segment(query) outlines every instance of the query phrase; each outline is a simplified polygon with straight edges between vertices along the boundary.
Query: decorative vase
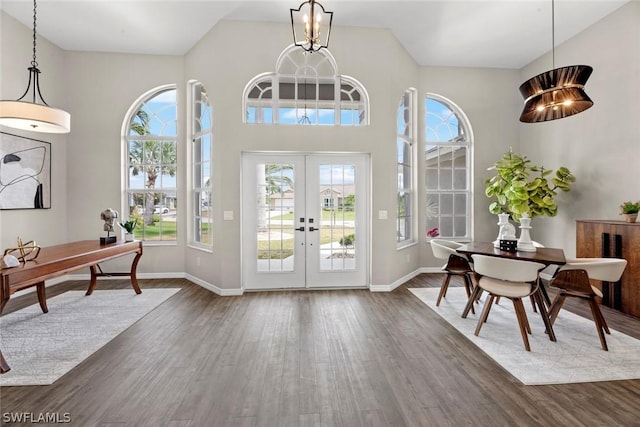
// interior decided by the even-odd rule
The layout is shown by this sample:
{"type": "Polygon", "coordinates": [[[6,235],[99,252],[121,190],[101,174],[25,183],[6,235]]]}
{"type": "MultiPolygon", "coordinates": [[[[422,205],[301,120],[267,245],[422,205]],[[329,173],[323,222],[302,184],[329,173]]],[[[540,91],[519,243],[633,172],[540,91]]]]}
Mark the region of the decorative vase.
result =
{"type": "Polygon", "coordinates": [[[499,231],[497,239],[492,243],[495,248],[500,248],[500,240],[516,240],[516,236],[515,227],[508,221],[509,217],[509,213],[502,213],[498,215],[499,221],[497,224],[499,227],[499,231]]]}
{"type": "Polygon", "coordinates": [[[623,214],[625,218],[626,222],[630,223],[634,223],[637,221],[638,213],[633,213],[629,214],[623,214]]]}
{"type": "Polygon", "coordinates": [[[130,242],[134,241],[134,234],[132,233],[125,233],[124,236],[124,241],[126,242],[130,242]]]}
{"type": "Polygon", "coordinates": [[[520,222],[520,238],[518,239],[517,250],[527,252],[535,252],[536,249],[531,239],[529,230],[531,229],[530,222],[531,224],[531,219],[527,213],[523,213],[520,222]]]}

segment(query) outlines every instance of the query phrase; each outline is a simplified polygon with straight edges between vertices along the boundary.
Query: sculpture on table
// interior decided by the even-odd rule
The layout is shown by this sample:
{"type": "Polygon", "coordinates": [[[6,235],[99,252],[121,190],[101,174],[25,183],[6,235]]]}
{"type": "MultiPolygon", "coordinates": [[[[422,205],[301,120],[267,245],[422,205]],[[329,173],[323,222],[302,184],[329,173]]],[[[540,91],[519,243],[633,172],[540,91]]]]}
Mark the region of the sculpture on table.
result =
{"type": "Polygon", "coordinates": [[[0,260],[0,268],[8,268],[18,266],[22,262],[30,261],[36,259],[40,251],[40,246],[37,245],[35,241],[31,241],[24,243],[20,237],[17,238],[17,248],[10,248],[5,250],[3,256],[0,260]]]}
{"type": "Polygon", "coordinates": [[[104,229],[107,233],[107,237],[100,237],[100,244],[106,244],[115,243],[117,239],[115,235],[111,236],[111,232],[114,232],[114,223],[118,216],[118,212],[112,209],[108,208],[101,212],[100,219],[104,221],[104,229]]]}

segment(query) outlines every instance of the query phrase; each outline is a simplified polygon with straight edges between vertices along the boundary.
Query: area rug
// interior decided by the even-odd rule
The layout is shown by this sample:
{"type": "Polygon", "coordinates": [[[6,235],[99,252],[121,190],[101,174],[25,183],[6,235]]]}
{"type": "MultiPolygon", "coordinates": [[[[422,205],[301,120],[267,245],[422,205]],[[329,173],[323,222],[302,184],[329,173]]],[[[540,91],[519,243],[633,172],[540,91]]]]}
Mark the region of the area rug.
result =
{"type": "Polygon", "coordinates": [[[484,297],[476,307],[476,314],[470,313],[466,319],[460,318],[467,299],[464,288],[450,288],[438,307],[434,306],[439,292],[439,288],[411,288],[411,292],[511,374],[526,385],[535,385],[590,382],[632,379],[640,379],[640,341],[610,328],[612,335],[606,335],[609,351],[603,351],[593,322],[563,309],[554,323],[554,331],[558,342],[551,342],[545,333],[544,325],[538,313],[534,313],[528,300],[524,303],[532,332],[529,336],[531,351],[527,352],[524,348],[511,300],[503,299],[491,309],[490,315],[477,338],[474,333],[481,310],[484,304],[484,297]]]}
{"type": "Polygon", "coordinates": [[[132,289],[122,290],[95,290],[91,296],[85,296],[85,291],[69,291],[47,300],[49,312],[43,314],[38,303],[0,318],[0,348],[12,370],[0,376],[0,386],[47,385],[51,384],[180,290],[179,288],[165,288],[161,289],[144,289],[138,296],[132,289]]]}

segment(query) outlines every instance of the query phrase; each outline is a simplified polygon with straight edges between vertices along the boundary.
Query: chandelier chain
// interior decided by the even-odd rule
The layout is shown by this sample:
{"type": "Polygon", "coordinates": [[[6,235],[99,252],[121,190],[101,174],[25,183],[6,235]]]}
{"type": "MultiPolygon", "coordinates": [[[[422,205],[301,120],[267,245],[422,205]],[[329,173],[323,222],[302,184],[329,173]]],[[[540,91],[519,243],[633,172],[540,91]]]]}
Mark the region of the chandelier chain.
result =
{"type": "Polygon", "coordinates": [[[37,38],[36,33],[36,10],[37,6],[36,4],[36,0],[34,0],[33,15],[33,59],[31,63],[32,66],[37,67],[38,64],[36,60],[36,42],[37,38]]]}

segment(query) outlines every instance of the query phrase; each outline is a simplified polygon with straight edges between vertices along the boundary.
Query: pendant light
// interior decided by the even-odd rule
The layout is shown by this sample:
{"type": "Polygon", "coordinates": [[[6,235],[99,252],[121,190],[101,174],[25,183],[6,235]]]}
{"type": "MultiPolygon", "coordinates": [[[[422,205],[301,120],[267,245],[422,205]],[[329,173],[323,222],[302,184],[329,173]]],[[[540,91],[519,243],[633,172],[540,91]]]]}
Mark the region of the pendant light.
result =
{"type": "Polygon", "coordinates": [[[36,59],[36,0],[34,0],[33,11],[33,57],[31,65],[28,69],[29,73],[29,79],[27,88],[23,95],[15,101],[4,100],[0,101],[0,125],[22,130],[44,133],[68,133],[70,130],[70,114],[63,110],[51,107],[45,102],[40,91],[39,80],[40,71],[36,59]],[[30,100],[23,100],[31,93],[30,100]]]}
{"type": "Polygon", "coordinates": [[[294,45],[302,47],[305,51],[312,52],[317,51],[328,46],[332,22],[333,12],[326,11],[322,5],[314,0],[310,0],[303,3],[296,9],[290,9],[291,22],[294,41],[294,45]]]}
{"type": "Polygon", "coordinates": [[[549,121],[563,118],[577,114],[591,107],[593,103],[584,90],[584,85],[593,71],[592,67],[585,65],[573,65],[555,69],[555,9],[554,0],[552,0],[552,63],[553,69],[529,79],[520,86],[519,90],[524,99],[524,108],[520,117],[521,122],[531,123],[549,121]]]}

